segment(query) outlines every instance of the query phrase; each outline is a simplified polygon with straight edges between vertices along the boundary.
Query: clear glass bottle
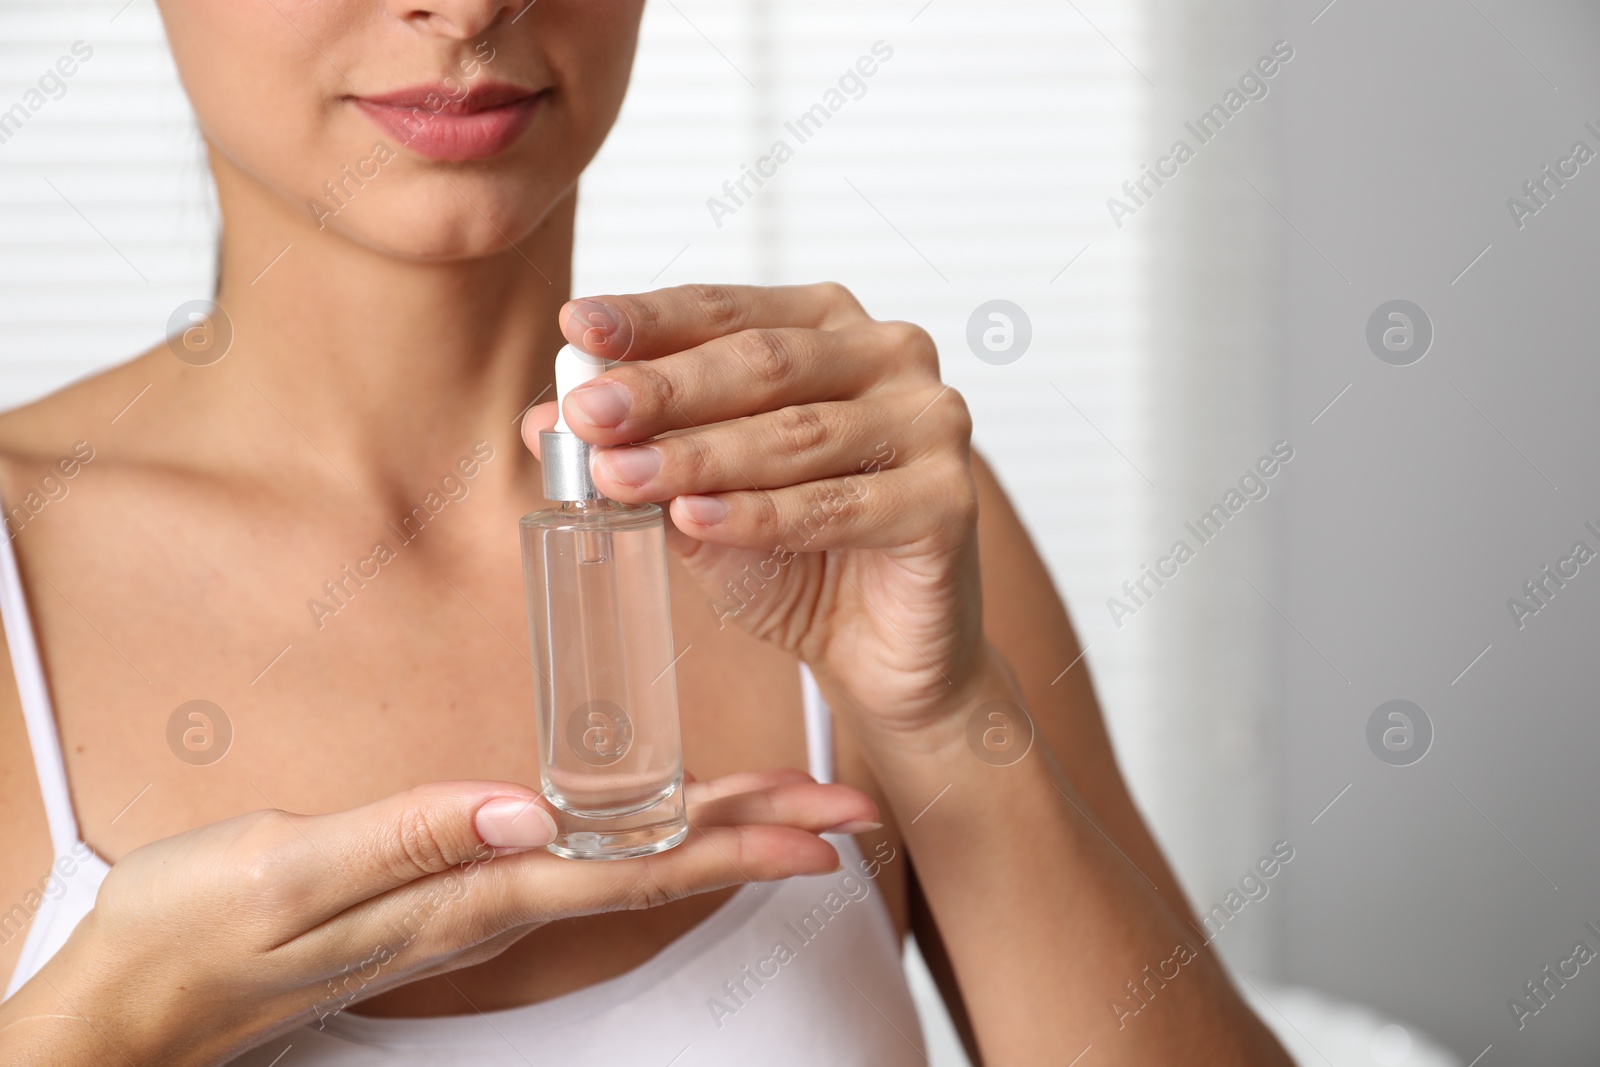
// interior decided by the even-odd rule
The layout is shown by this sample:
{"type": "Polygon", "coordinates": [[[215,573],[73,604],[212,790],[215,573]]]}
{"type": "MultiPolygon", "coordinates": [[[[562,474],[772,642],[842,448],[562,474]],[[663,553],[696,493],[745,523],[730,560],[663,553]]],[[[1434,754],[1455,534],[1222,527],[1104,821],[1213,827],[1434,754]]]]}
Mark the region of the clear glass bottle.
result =
{"type": "MultiPolygon", "coordinates": [[[[654,504],[623,504],[599,496],[589,475],[590,446],[568,431],[563,420],[540,436],[545,496],[560,506],[525,515],[520,524],[534,668],[543,793],[558,811],[558,836],[548,850],[571,859],[612,859],[646,855],[674,847],[687,835],[673,642],[671,631],[663,511],[654,504]]],[[[568,345],[557,358],[557,395],[604,371],[605,367],[568,345]]]]}

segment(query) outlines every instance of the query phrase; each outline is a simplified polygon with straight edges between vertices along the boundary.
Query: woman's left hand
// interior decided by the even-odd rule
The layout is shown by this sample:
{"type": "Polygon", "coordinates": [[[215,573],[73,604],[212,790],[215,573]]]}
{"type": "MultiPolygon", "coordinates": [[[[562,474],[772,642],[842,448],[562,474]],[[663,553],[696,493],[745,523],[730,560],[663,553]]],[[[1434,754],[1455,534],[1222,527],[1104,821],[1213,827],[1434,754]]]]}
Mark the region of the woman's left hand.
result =
{"type": "MultiPolygon", "coordinates": [[[[670,502],[673,547],[708,593],[710,612],[803,657],[826,687],[847,697],[873,724],[899,732],[946,724],[993,658],[983,637],[976,530],[976,491],[969,465],[970,416],[961,395],[940,381],[936,348],[926,331],[905,322],[875,322],[840,284],[783,287],[683,286],[642,294],[573,300],[562,309],[566,338],[591,355],[624,361],[567,396],[563,413],[576,435],[598,446],[592,472],[599,491],[620,502],[670,502]]],[[[554,402],[533,408],[523,422],[524,439],[537,451],[537,433],[555,422],[554,402]]]]}

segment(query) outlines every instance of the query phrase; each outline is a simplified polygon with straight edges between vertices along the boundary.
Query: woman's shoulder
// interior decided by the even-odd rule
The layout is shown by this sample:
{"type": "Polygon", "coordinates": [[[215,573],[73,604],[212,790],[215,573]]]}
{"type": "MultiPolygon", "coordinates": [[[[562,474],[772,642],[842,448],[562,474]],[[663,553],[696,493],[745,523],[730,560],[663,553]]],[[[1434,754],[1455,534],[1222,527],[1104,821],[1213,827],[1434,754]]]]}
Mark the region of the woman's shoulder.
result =
{"type": "Polygon", "coordinates": [[[60,482],[77,477],[83,468],[125,439],[122,422],[156,380],[160,368],[155,350],[76,380],[44,396],[0,412],[0,500],[4,500],[10,537],[16,535],[9,522],[17,505],[30,496],[47,500],[60,482]]]}
{"type": "MultiPolygon", "coordinates": [[[[0,538],[27,549],[18,553],[20,564],[67,531],[57,522],[46,541],[36,540],[58,512],[64,515],[74,510],[61,504],[83,481],[91,469],[104,466],[129,449],[130,411],[148,397],[143,392],[163,376],[159,349],[69,383],[46,395],[0,413],[0,538]]],[[[0,620],[0,837],[12,846],[0,851],[0,988],[10,978],[39,897],[41,878],[51,864],[51,845],[14,669],[5,637],[5,624],[0,620]]]]}

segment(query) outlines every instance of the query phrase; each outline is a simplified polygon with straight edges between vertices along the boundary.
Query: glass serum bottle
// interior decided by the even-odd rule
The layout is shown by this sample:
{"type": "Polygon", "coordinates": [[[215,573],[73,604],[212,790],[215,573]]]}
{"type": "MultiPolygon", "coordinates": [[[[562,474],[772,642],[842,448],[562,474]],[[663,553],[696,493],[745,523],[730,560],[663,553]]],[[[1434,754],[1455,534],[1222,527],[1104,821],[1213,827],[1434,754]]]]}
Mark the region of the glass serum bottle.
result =
{"type": "MultiPolygon", "coordinates": [[[[593,447],[570,432],[562,415],[554,429],[540,433],[544,496],[559,506],[523,516],[520,528],[534,669],[543,794],[557,810],[558,836],[547,849],[570,859],[619,859],[653,854],[678,845],[687,835],[673,640],[671,630],[663,509],[654,504],[622,504],[599,495],[589,471],[593,447]]],[[[568,345],[555,360],[558,403],[574,386],[602,374],[609,365],[568,345]]]]}

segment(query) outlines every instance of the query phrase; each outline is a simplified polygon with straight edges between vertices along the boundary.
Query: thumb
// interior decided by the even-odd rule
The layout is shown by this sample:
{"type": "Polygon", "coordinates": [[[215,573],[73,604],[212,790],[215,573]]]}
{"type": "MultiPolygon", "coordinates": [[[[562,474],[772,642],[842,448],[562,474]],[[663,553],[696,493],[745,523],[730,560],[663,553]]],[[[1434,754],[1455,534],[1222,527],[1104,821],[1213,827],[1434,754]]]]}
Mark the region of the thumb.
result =
{"type": "Polygon", "coordinates": [[[460,781],[420,786],[352,810],[325,815],[296,818],[298,832],[343,878],[328,879],[328,888],[345,908],[361,899],[369,899],[397,887],[473,860],[482,860],[501,852],[540,848],[556,837],[556,824],[543,799],[531,789],[513,783],[460,781]]]}
{"type": "Polygon", "coordinates": [[[556,425],[558,415],[557,404],[554,400],[535,404],[526,410],[521,418],[520,429],[524,444],[536,457],[542,459],[540,451],[539,432],[551,429],[556,425]]]}

